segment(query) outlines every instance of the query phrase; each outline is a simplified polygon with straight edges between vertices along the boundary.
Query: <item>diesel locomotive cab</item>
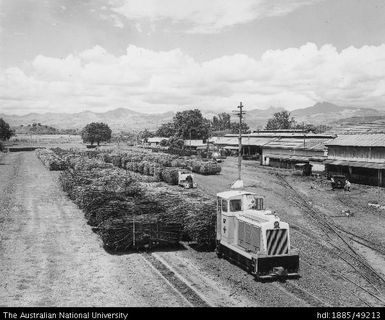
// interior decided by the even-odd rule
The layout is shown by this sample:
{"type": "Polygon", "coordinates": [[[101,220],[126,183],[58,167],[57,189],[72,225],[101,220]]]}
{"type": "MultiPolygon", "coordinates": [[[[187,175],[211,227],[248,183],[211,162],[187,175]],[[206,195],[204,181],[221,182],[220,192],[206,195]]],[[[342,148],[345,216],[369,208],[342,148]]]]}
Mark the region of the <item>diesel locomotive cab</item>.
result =
{"type": "Polygon", "coordinates": [[[279,217],[268,210],[264,209],[264,198],[250,192],[249,191],[228,191],[217,194],[217,246],[216,250],[219,257],[225,257],[239,264],[244,267],[258,278],[261,279],[279,277],[298,277],[299,263],[299,257],[297,251],[290,247],[290,238],[289,225],[285,222],[280,221],[279,217]]]}

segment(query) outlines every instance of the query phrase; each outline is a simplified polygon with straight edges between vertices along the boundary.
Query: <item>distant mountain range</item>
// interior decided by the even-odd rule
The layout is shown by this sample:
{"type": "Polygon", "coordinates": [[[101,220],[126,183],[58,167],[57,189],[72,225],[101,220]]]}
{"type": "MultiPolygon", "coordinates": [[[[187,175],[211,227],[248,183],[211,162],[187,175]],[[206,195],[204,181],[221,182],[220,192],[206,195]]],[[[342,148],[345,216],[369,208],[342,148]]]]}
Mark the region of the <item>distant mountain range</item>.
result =
{"type": "Polygon", "coordinates": [[[102,113],[98,113],[87,111],[72,114],[68,113],[45,113],[41,114],[37,113],[32,113],[20,116],[16,115],[12,115],[0,114],[0,118],[2,118],[13,127],[35,123],[39,123],[61,129],[80,129],[91,122],[103,122],[108,124],[114,131],[121,131],[140,130],[145,128],[154,129],[164,122],[170,121],[175,114],[171,112],[152,114],[141,113],[124,108],[119,108],[102,113]]]}
{"type": "MultiPolygon", "coordinates": [[[[35,123],[39,123],[60,129],[80,129],[90,122],[105,122],[115,131],[120,131],[141,130],[145,128],[153,130],[163,123],[172,120],[175,113],[171,112],[152,114],[143,113],[124,108],[120,108],[102,113],[98,113],[87,111],[72,114],[62,113],[32,113],[20,116],[14,115],[0,114],[0,118],[2,118],[13,127],[35,123]]],[[[385,116],[385,112],[370,108],[345,107],[326,102],[322,102],[306,108],[292,110],[291,114],[298,123],[325,124],[340,125],[339,121],[351,118],[355,118],[354,123],[359,123],[361,118],[366,119],[369,117],[381,118],[385,116]]],[[[249,110],[245,109],[246,113],[245,118],[246,122],[252,130],[264,128],[268,119],[272,117],[274,113],[285,110],[282,108],[271,107],[267,109],[253,109],[249,110]]],[[[201,114],[210,120],[217,113],[210,110],[203,110],[201,114]]]]}
{"type": "Polygon", "coordinates": [[[323,103],[318,103],[313,106],[303,109],[297,109],[291,112],[291,114],[298,122],[302,122],[316,124],[327,124],[332,123],[339,120],[353,117],[357,117],[378,116],[385,115],[385,112],[375,109],[371,108],[349,107],[338,106],[334,104],[326,102],[321,102],[323,103]]]}

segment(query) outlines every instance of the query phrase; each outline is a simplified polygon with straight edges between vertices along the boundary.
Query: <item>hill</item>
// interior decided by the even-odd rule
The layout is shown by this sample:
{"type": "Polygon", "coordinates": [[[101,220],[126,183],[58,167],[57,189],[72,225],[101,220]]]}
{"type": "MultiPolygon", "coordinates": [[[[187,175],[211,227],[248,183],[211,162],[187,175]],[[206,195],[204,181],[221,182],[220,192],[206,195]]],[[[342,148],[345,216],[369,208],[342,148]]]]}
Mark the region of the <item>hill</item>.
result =
{"type": "Polygon", "coordinates": [[[385,115],[378,116],[359,116],[342,119],[336,121],[331,123],[332,128],[331,132],[337,134],[348,134],[371,133],[385,133],[385,115]]]}
{"type": "Polygon", "coordinates": [[[338,120],[345,119],[353,117],[374,116],[378,116],[385,115],[385,113],[380,111],[376,109],[368,108],[351,107],[339,106],[331,103],[325,102],[317,103],[313,106],[302,109],[297,109],[292,111],[291,114],[297,122],[302,122],[314,124],[316,125],[321,124],[328,124],[333,123],[338,120]]]}
{"type": "Polygon", "coordinates": [[[43,113],[45,114],[32,113],[20,116],[16,115],[12,115],[0,114],[0,118],[2,118],[13,127],[16,127],[33,123],[44,123],[45,125],[60,129],[80,129],[91,122],[105,122],[115,131],[123,131],[140,130],[145,128],[154,129],[159,125],[164,122],[171,120],[174,114],[173,112],[169,112],[156,114],[149,114],[132,111],[131,109],[120,108],[102,113],[97,113],[89,111],[86,111],[78,113],[43,113]]]}
{"type": "MultiPolygon", "coordinates": [[[[44,123],[44,125],[58,129],[75,129],[80,130],[87,124],[91,122],[104,122],[108,124],[113,131],[136,131],[145,129],[154,130],[161,124],[172,120],[175,113],[171,111],[170,112],[151,114],[139,112],[124,108],[119,108],[110,111],[99,113],[89,111],[85,111],[77,113],[31,113],[24,116],[0,114],[0,118],[2,118],[14,128],[35,123],[44,123]]],[[[385,112],[370,108],[345,107],[326,102],[321,102],[306,108],[292,110],[291,114],[298,123],[305,123],[317,125],[330,125],[341,128],[342,124],[337,122],[346,120],[346,126],[355,126],[361,123],[370,123],[372,117],[385,117],[385,112]]],[[[245,121],[249,126],[251,130],[263,129],[269,119],[273,117],[274,113],[285,110],[282,108],[271,107],[267,109],[245,109],[245,121]]],[[[210,120],[218,113],[211,110],[202,110],[203,116],[210,120]]],[[[237,120],[233,116],[232,121],[237,120]]]]}

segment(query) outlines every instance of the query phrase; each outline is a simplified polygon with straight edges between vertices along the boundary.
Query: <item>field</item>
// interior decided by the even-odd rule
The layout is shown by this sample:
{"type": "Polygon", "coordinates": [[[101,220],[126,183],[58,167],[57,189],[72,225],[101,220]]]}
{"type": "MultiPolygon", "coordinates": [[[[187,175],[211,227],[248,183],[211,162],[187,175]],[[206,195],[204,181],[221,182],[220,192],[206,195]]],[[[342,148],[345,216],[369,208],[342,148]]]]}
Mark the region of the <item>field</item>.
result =
{"type": "MultiPolygon", "coordinates": [[[[48,170],[33,152],[15,152],[0,155],[0,262],[0,302],[2,306],[265,306],[272,307],[323,306],[385,306],[384,272],[385,258],[385,211],[380,207],[385,205],[385,190],[373,187],[352,185],[352,192],[332,191],[328,181],[323,178],[297,176],[288,170],[263,167],[253,161],[243,161],[243,178],[247,188],[264,196],[267,207],[277,212],[281,219],[291,224],[291,244],[300,250],[300,279],[266,283],[256,282],[251,275],[224,259],[218,259],[213,250],[197,248],[193,242],[182,242],[179,247],[149,252],[134,252],[123,254],[115,254],[104,250],[102,241],[87,223],[83,213],[68,197],[60,187],[59,172],[48,170]],[[368,203],[379,203],[377,207],[369,206],[368,203]],[[349,217],[344,213],[349,211],[353,215],[349,217]]],[[[226,158],[219,175],[205,175],[195,174],[199,191],[214,199],[216,193],[228,189],[237,176],[237,162],[235,158],[226,158]]],[[[77,142],[70,141],[63,145],[68,148],[81,145],[77,142]]],[[[45,145],[55,146],[64,144],[50,142],[45,145]]]]}

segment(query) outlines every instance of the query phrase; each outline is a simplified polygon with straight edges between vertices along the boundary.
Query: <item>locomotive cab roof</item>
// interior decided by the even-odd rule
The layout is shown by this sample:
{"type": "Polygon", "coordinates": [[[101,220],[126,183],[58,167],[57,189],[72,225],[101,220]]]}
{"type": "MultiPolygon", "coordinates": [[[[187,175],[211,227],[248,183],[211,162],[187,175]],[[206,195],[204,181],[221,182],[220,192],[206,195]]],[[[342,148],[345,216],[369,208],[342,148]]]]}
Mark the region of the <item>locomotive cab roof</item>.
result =
{"type": "Polygon", "coordinates": [[[219,197],[225,199],[230,199],[236,197],[238,197],[244,195],[256,195],[255,193],[247,191],[241,190],[229,190],[231,191],[226,191],[218,193],[217,192],[217,197],[219,197]]]}

